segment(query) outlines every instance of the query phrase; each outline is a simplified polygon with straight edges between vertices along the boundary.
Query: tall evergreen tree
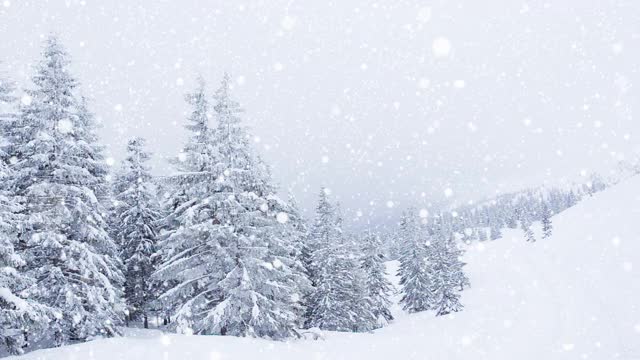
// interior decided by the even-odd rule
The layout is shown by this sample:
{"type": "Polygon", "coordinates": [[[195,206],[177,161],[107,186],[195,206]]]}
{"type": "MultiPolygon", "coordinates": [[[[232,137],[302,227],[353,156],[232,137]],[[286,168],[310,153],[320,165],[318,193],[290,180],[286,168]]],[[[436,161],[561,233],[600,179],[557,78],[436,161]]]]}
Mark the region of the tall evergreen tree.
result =
{"type": "Polygon", "coordinates": [[[522,215],[520,223],[521,223],[521,227],[524,233],[526,241],[531,242],[535,242],[535,236],[532,229],[531,228],[531,222],[528,217],[528,215],[522,215]]]}
{"type": "Polygon", "coordinates": [[[16,252],[17,231],[20,218],[18,214],[21,210],[15,198],[5,186],[10,178],[10,169],[5,165],[4,160],[0,160],[0,345],[4,345],[9,353],[14,355],[23,353],[23,348],[28,346],[27,338],[36,338],[46,325],[52,315],[52,310],[29,297],[29,290],[34,286],[35,280],[26,273],[26,262],[20,254],[16,252]]]}
{"type": "MultiPolygon", "coordinates": [[[[16,114],[15,111],[16,103],[14,83],[0,75],[0,130],[2,130],[2,134],[5,134],[12,124],[15,119],[16,114]]],[[[6,147],[7,145],[6,140],[1,143],[6,147]]]]}
{"type": "Polygon", "coordinates": [[[148,322],[149,308],[152,297],[150,286],[150,277],[154,270],[155,265],[152,258],[156,250],[157,224],[160,214],[155,191],[147,162],[150,158],[150,154],[144,149],[145,143],[144,138],[133,138],[128,142],[127,155],[114,183],[115,204],[112,219],[116,220],[115,229],[115,236],[121,247],[121,257],[124,263],[125,271],[125,297],[128,308],[128,315],[130,319],[137,319],[142,318],[145,328],[148,328],[148,322]]]}
{"type": "Polygon", "coordinates": [[[377,326],[383,326],[393,319],[389,309],[391,302],[389,298],[392,292],[392,286],[386,277],[386,272],[384,262],[384,256],[382,252],[382,243],[379,237],[375,234],[371,233],[366,233],[362,240],[362,255],[361,266],[364,272],[366,278],[365,285],[366,294],[369,298],[372,306],[371,310],[377,321],[377,326]]]}
{"type": "Polygon", "coordinates": [[[436,315],[439,316],[462,310],[463,306],[460,302],[460,296],[459,292],[469,285],[469,281],[462,269],[464,263],[460,260],[462,252],[455,244],[455,238],[449,234],[436,232],[433,237],[430,246],[428,262],[431,285],[431,289],[430,308],[436,311],[436,315]]]}
{"type": "Polygon", "coordinates": [[[376,318],[372,311],[372,304],[364,286],[364,273],[360,271],[356,259],[353,255],[354,251],[353,243],[341,231],[341,219],[334,205],[329,202],[326,189],[322,189],[316,212],[316,219],[311,231],[308,243],[312,245],[312,272],[315,289],[309,308],[308,326],[333,331],[367,331],[376,327],[376,318]]]}
{"type": "Polygon", "coordinates": [[[551,212],[549,208],[546,203],[543,203],[542,208],[542,212],[541,217],[542,226],[543,238],[547,238],[551,236],[552,234],[553,226],[551,220],[551,212]]]}
{"type": "Polygon", "coordinates": [[[404,309],[410,312],[418,312],[428,310],[431,308],[432,287],[427,260],[429,258],[430,244],[420,226],[415,209],[410,209],[404,213],[400,226],[400,232],[402,243],[402,249],[399,268],[400,284],[402,287],[402,297],[400,301],[404,309]]]}
{"type": "MultiPolygon", "coordinates": [[[[200,288],[198,281],[215,283],[223,279],[226,257],[214,234],[219,221],[214,218],[215,206],[205,199],[215,190],[217,174],[212,169],[217,160],[214,153],[209,123],[210,113],[210,105],[206,97],[204,80],[199,77],[196,89],[184,97],[191,108],[186,127],[189,137],[179,155],[171,161],[176,172],[167,177],[166,183],[162,184],[168,195],[163,204],[164,216],[159,223],[164,233],[159,237],[158,252],[154,257],[161,264],[152,277],[153,291],[158,294],[157,305],[164,313],[165,321],[181,309],[178,325],[181,331],[187,332],[192,330],[191,311],[186,309],[185,299],[195,302],[210,302],[204,298],[193,298],[200,288]],[[210,256],[219,258],[215,263],[207,263],[210,256]],[[195,266],[200,266],[199,274],[194,271],[195,266]]],[[[219,296],[211,290],[206,296],[210,299],[215,299],[219,296]]]]}
{"type": "Polygon", "coordinates": [[[311,259],[311,254],[306,242],[309,235],[309,230],[306,221],[302,215],[297,202],[293,195],[289,194],[287,205],[289,209],[287,215],[280,214],[275,216],[277,220],[290,222],[290,227],[283,227],[290,233],[282,235],[290,238],[291,250],[291,258],[295,260],[293,264],[296,268],[296,272],[299,276],[297,281],[301,298],[295,300],[297,316],[297,327],[301,328],[304,327],[306,319],[306,313],[310,298],[313,292],[313,286],[311,283],[309,272],[309,267],[311,259]]]}
{"type": "Polygon", "coordinates": [[[41,60],[32,79],[36,88],[27,92],[29,97],[9,133],[14,173],[11,182],[12,191],[22,200],[24,221],[21,226],[20,245],[25,248],[25,259],[29,265],[29,275],[37,280],[29,298],[52,307],[58,314],[55,322],[47,327],[57,346],[68,340],[83,340],[91,336],[115,334],[122,315],[121,292],[122,277],[116,246],[105,229],[104,211],[98,195],[106,192],[105,176],[106,168],[99,148],[94,145],[93,121],[84,104],[76,95],[77,82],[68,71],[69,57],[56,37],[48,37],[41,60]]]}
{"type": "Polygon", "coordinates": [[[481,228],[477,230],[478,234],[478,240],[481,241],[485,241],[487,240],[487,236],[486,231],[484,228],[481,228]]]}
{"type": "Polygon", "coordinates": [[[501,226],[500,224],[496,222],[492,222],[491,224],[489,238],[490,236],[490,240],[496,240],[502,237],[502,233],[501,226]]]}
{"type": "Polygon", "coordinates": [[[203,88],[190,98],[195,107],[190,121],[196,126],[190,128],[192,135],[179,160],[184,164],[172,181],[179,186],[176,193],[182,195],[167,221],[169,232],[163,243],[164,262],[154,277],[172,284],[162,297],[173,300],[178,330],[198,333],[260,337],[282,339],[295,334],[296,310],[301,297],[300,285],[305,279],[301,264],[295,257],[294,244],[290,237],[292,232],[288,205],[275,195],[268,168],[253,152],[249,144],[247,130],[241,125],[240,116],[242,109],[230,96],[230,79],[226,74],[221,85],[215,94],[215,107],[216,127],[210,129],[207,124],[208,107],[203,88]]]}

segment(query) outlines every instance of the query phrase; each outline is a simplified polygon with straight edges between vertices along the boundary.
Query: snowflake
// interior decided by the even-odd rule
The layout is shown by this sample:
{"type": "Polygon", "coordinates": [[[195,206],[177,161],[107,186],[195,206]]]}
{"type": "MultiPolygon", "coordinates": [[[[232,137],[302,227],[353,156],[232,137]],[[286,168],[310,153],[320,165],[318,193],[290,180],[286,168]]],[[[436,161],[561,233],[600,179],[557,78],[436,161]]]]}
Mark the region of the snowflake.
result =
{"type": "Polygon", "coordinates": [[[460,89],[464,88],[466,85],[465,81],[463,80],[455,80],[453,84],[454,87],[460,89]]]}
{"type": "Polygon", "coordinates": [[[71,121],[67,119],[63,119],[58,122],[57,128],[59,132],[64,134],[71,133],[73,130],[73,125],[71,121]]]}
{"type": "Polygon", "coordinates": [[[612,241],[613,246],[618,247],[620,245],[621,241],[621,239],[620,238],[616,236],[617,237],[612,238],[611,243],[612,241]]]}
{"type": "Polygon", "coordinates": [[[427,7],[422,7],[424,8],[419,9],[417,16],[417,20],[424,23],[428,22],[431,18],[432,12],[431,13],[431,8],[427,7]]]}
{"type": "Polygon", "coordinates": [[[442,37],[438,37],[433,41],[432,48],[434,54],[438,57],[444,57],[448,56],[451,50],[451,45],[450,41],[446,38],[442,37]]]}
{"type": "MultiPolygon", "coordinates": [[[[32,97],[29,95],[26,94],[21,97],[21,103],[26,106],[30,105],[32,102],[32,97]]],[[[5,4],[7,3],[6,1],[5,4]]]]}
{"type": "Polygon", "coordinates": [[[287,222],[288,222],[289,218],[287,213],[281,212],[279,212],[276,217],[276,219],[279,223],[283,224],[287,222]]]}
{"type": "Polygon", "coordinates": [[[297,21],[296,18],[295,18],[291,16],[286,16],[282,19],[281,24],[282,28],[288,31],[292,30],[295,26],[297,21]]]}

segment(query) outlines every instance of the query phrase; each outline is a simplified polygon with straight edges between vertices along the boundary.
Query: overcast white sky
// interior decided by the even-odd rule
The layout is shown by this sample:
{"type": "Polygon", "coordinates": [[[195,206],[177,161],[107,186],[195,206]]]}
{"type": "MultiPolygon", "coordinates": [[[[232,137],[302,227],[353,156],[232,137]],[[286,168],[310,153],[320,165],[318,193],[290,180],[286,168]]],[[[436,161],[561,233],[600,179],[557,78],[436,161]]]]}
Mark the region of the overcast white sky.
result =
{"type": "Polygon", "coordinates": [[[640,33],[640,1],[565,0],[561,1],[269,1],[134,1],[61,0],[39,1],[0,0],[0,69],[23,86],[28,86],[32,65],[38,59],[42,38],[50,32],[59,33],[73,58],[73,70],[93,102],[93,110],[104,122],[102,136],[115,160],[121,158],[127,138],[139,134],[149,139],[157,175],[171,170],[164,158],[177,155],[184,137],[184,93],[192,89],[197,74],[203,74],[213,91],[225,70],[235,78],[234,94],[247,110],[245,119],[284,194],[290,188],[305,208],[313,208],[320,185],[328,186],[343,204],[346,219],[356,225],[387,218],[406,206],[476,199],[523,186],[579,178],[580,171],[606,170],[619,160],[632,157],[639,150],[640,122],[637,118],[640,102],[637,86],[640,33]]]}

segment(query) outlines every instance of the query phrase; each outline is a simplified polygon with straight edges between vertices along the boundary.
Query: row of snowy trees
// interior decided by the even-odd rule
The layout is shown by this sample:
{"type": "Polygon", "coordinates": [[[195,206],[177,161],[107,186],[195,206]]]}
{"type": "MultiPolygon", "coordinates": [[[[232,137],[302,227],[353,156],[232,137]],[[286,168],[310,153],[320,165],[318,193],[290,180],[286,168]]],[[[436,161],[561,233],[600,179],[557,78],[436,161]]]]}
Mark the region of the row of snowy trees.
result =
{"type": "MultiPolygon", "coordinates": [[[[421,220],[427,228],[437,227],[449,237],[455,237],[460,239],[464,242],[494,240],[501,238],[503,229],[521,229],[526,240],[530,242],[536,241],[536,237],[532,228],[532,224],[539,221],[542,239],[550,237],[553,231],[552,217],[557,214],[575,205],[582,199],[606,188],[607,183],[597,175],[592,175],[586,183],[580,184],[567,188],[535,188],[501,195],[489,200],[476,204],[459,207],[453,210],[440,212],[435,215],[421,220]]],[[[399,259],[401,255],[403,238],[397,231],[385,235],[385,252],[390,259],[399,259]]]]}
{"type": "MultiPolygon", "coordinates": [[[[308,227],[294,201],[279,198],[268,167],[250,146],[250,135],[241,122],[242,108],[232,97],[230,79],[226,75],[210,99],[203,80],[186,99],[191,109],[187,121],[188,140],[172,163],[174,170],[170,175],[153,178],[148,163],[150,156],[141,137],[128,141],[126,158],[111,177],[96,131],[98,125],[80,92],[78,82],[69,72],[69,57],[57,38],[49,37],[32,79],[33,85],[18,102],[11,82],[0,81],[2,143],[0,147],[0,339],[11,354],[19,353],[33,341],[48,346],[119,334],[119,326],[129,321],[140,321],[147,327],[152,316],[162,318],[166,327],[182,333],[244,336],[280,339],[301,335],[299,329],[310,328],[340,331],[368,331],[383,326],[393,318],[389,309],[392,287],[385,275],[383,246],[378,235],[369,232],[358,236],[344,232],[339,206],[330,201],[328,189],[321,190],[315,221],[308,227]]],[[[455,240],[443,231],[422,226],[406,217],[403,227],[402,277],[405,309],[410,311],[435,310],[439,315],[460,310],[459,291],[467,285],[455,240]]]]}

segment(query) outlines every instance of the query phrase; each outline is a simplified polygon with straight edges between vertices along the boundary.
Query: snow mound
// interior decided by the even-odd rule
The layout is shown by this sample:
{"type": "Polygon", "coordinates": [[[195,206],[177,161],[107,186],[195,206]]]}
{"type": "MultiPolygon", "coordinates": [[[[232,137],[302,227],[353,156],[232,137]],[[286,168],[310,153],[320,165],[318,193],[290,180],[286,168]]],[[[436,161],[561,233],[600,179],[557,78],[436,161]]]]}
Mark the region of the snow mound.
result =
{"type": "MultiPolygon", "coordinates": [[[[505,230],[503,239],[471,244],[465,257],[472,287],[463,293],[464,312],[436,318],[433,313],[406,314],[396,305],[393,309],[396,319],[392,324],[371,334],[324,333],[323,340],[306,340],[279,342],[256,339],[209,336],[187,336],[140,330],[130,331],[125,338],[107,339],[56,349],[41,350],[25,355],[19,359],[93,359],[97,360],[132,359],[371,359],[636,359],[640,358],[640,221],[640,177],[635,177],[589,198],[553,218],[554,232],[552,237],[528,244],[523,238],[521,231],[505,230]]],[[[389,272],[395,273],[398,263],[388,263],[389,272]]]]}

